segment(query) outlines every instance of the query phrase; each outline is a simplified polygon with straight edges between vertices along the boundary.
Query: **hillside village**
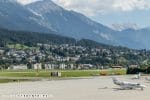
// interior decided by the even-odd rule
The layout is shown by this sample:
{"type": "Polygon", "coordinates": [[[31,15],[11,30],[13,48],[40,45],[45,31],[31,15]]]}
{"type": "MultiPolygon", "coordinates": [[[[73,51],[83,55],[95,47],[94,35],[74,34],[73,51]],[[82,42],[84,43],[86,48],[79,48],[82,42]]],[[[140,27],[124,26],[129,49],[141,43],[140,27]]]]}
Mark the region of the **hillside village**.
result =
{"type": "Polygon", "coordinates": [[[137,67],[144,65],[148,65],[149,63],[148,56],[149,58],[150,52],[143,50],[122,49],[116,49],[100,47],[94,47],[94,48],[76,45],[67,44],[53,45],[37,43],[37,46],[34,48],[24,48],[22,45],[22,48],[16,48],[15,46],[10,48],[8,47],[1,47],[0,50],[0,65],[1,69],[12,69],[16,70],[35,69],[43,69],[52,70],[56,69],[65,70],[72,70],[79,69],[77,70],[88,69],[95,69],[116,68],[126,68],[130,66],[137,67]]]}

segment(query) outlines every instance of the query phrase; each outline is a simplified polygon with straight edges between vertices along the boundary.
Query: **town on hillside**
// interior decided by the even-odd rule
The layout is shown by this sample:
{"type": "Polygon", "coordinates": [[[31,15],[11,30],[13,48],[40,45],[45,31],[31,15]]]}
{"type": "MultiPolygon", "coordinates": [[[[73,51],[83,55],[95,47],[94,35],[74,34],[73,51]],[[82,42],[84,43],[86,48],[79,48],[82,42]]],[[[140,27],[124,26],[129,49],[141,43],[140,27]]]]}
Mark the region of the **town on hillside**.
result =
{"type": "Polygon", "coordinates": [[[148,60],[150,53],[149,51],[143,50],[123,49],[102,48],[96,47],[93,48],[89,47],[79,46],[75,45],[67,44],[54,45],[37,43],[36,47],[30,47],[20,46],[20,48],[19,48],[15,45],[11,46],[3,47],[0,48],[0,68],[3,69],[23,70],[30,69],[34,69],[59,70],[77,70],[98,69],[117,68],[138,67],[145,66],[150,64],[150,61],[148,60]]]}

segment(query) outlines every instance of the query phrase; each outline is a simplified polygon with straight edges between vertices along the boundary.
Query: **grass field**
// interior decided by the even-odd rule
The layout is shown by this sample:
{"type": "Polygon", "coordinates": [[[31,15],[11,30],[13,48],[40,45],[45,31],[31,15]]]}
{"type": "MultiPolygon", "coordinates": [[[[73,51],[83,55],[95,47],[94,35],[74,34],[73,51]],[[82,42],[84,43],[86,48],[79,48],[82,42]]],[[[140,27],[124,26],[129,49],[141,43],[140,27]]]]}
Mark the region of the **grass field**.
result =
{"type": "Polygon", "coordinates": [[[20,49],[22,50],[29,49],[33,50],[31,49],[39,49],[35,47],[30,47],[25,45],[19,44],[7,44],[8,49],[9,48],[13,48],[21,50],[20,49]]]}
{"type": "Polygon", "coordinates": [[[15,82],[20,82],[27,81],[31,81],[27,79],[0,79],[0,83],[4,83],[15,82]]]}
{"type": "Polygon", "coordinates": [[[46,70],[41,70],[38,72],[35,70],[29,70],[15,71],[11,70],[13,71],[8,70],[10,71],[6,70],[5,72],[5,70],[0,72],[0,77],[4,77],[2,76],[7,77],[51,77],[50,74],[51,72],[55,72],[56,71],[61,72],[62,76],[60,77],[81,77],[92,76],[107,75],[125,75],[126,73],[126,69],[109,69],[107,70],[53,70],[55,71],[50,70],[44,71],[46,70]]]}
{"type": "Polygon", "coordinates": [[[0,72],[0,83],[16,82],[25,81],[31,81],[35,79],[36,78],[55,78],[53,79],[60,78],[61,79],[65,78],[78,77],[82,77],[97,76],[104,75],[102,76],[111,75],[125,75],[126,73],[126,69],[110,69],[106,70],[52,70],[54,71],[50,70],[39,70],[38,72],[35,70],[17,70],[19,71],[13,70],[4,70],[0,72]],[[55,72],[56,71],[61,72],[62,77],[51,77],[50,74],[51,72],[55,72]]]}

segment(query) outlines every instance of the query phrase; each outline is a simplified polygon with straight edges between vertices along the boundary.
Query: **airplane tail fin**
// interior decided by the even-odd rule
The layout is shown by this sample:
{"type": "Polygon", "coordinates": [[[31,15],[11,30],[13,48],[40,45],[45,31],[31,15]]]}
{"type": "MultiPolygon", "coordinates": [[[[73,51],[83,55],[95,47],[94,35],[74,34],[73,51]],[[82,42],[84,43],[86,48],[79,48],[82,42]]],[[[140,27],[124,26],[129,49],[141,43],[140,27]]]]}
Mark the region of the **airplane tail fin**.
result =
{"type": "Polygon", "coordinates": [[[112,77],[112,79],[114,83],[118,82],[118,80],[114,77],[112,77]]]}
{"type": "Polygon", "coordinates": [[[150,79],[147,78],[149,77],[145,77],[145,80],[150,81],[150,79]]]}

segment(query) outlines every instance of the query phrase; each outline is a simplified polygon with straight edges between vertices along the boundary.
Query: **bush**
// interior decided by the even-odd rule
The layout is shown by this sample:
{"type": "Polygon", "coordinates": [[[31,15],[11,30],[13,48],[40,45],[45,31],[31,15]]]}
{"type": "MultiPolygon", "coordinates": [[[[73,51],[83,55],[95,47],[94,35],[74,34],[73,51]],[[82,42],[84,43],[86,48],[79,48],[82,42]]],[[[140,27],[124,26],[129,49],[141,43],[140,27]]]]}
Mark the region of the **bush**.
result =
{"type": "Polygon", "coordinates": [[[150,72],[150,66],[149,68],[145,69],[147,68],[142,69],[144,68],[128,68],[127,70],[127,74],[137,74],[141,72],[147,74],[149,74],[150,72]]]}

